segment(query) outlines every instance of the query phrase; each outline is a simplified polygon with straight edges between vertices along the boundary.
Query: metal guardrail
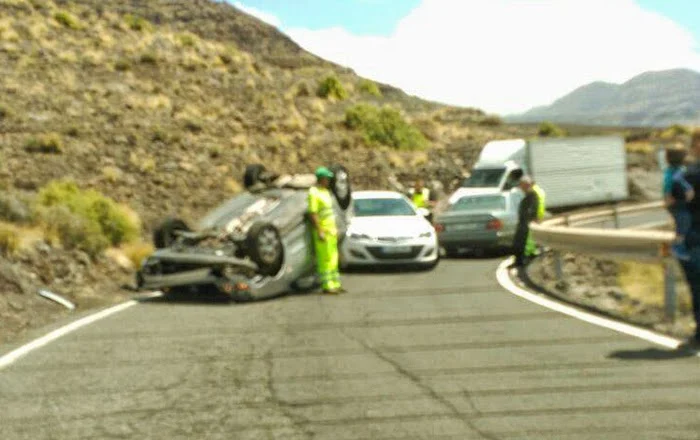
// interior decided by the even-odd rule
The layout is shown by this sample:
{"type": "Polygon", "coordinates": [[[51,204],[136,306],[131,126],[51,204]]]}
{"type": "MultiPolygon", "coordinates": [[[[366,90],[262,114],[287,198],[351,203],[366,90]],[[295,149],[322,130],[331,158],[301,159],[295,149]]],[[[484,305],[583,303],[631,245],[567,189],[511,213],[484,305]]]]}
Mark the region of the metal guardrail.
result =
{"type": "Polygon", "coordinates": [[[658,263],[664,267],[665,292],[665,307],[666,317],[671,320],[675,319],[677,308],[675,262],[670,253],[670,246],[675,236],[673,232],[649,230],[644,230],[663,225],[657,222],[631,228],[620,229],[621,215],[638,214],[649,212],[658,212],[664,208],[663,202],[648,203],[600,209],[580,213],[560,215],[531,225],[531,231],[536,242],[553,250],[555,257],[555,272],[561,280],[564,276],[563,271],[562,252],[570,252],[619,260],[631,260],[649,263],[658,263]],[[584,227],[593,224],[612,221],[614,228],[584,227]]]}

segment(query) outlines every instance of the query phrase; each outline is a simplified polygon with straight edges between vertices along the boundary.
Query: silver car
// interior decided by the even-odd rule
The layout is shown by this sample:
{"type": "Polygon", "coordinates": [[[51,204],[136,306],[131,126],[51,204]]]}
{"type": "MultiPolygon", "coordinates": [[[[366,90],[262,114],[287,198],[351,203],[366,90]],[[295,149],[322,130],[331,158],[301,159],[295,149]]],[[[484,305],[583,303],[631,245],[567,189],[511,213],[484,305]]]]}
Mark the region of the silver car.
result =
{"type": "Polygon", "coordinates": [[[488,250],[505,250],[511,247],[518,220],[518,205],[523,196],[517,192],[502,192],[496,189],[472,188],[462,188],[450,198],[450,204],[435,217],[435,227],[437,231],[440,245],[445,251],[448,256],[456,255],[464,251],[471,251],[482,252],[488,250]]]}

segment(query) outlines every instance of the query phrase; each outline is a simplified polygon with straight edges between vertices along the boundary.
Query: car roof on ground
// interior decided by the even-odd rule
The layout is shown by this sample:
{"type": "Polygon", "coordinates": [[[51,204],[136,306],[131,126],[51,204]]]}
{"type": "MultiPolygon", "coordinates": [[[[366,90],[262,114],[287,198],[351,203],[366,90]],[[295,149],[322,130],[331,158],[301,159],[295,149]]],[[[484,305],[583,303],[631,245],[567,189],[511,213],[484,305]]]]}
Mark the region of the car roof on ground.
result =
{"type": "Polygon", "coordinates": [[[394,191],[370,190],[364,190],[362,191],[353,191],[352,195],[353,199],[358,199],[391,198],[399,199],[404,197],[402,194],[394,191]]]}

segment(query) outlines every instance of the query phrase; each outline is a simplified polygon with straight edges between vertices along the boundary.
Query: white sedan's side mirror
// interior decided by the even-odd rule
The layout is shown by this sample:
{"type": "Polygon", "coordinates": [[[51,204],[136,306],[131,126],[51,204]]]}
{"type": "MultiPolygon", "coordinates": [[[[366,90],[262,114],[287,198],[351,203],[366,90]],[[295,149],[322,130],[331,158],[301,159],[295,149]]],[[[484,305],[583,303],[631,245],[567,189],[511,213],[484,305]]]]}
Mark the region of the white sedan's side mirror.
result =
{"type": "Polygon", "coordinates": [[[430,216],[430,212],[428,209],[424,208],[418,208],[417,211],[421,216],[426,217],[426,218],[430,216]]]}

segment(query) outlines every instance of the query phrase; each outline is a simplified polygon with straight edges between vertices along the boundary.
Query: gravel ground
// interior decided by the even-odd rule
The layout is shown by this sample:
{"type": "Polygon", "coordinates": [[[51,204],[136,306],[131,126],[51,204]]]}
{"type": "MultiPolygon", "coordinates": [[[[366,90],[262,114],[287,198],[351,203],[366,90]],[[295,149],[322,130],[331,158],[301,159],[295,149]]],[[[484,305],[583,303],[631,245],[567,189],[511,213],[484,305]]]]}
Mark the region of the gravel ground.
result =
{"type": "MultiPolygon", "coordinates": [[[[632,297],[620,286],[619,277],[620,266],[617,262],[603,260],[581,255],[565,254],[563,268],[564,278],[560,281],[555,274],[555,261],[552,253],[545,253],[530,265],[527,272],[528,281],[538,288],[562,300],[638,325],[659,331],[677,337],[684,338],[692,335],[694,325],[687,302],[680,298],[681,306],[674,324],[665,319],[663,307],[632,297]]],[[[678,268],[677,279],[682,280],[682,276],[678,268]]]]}

